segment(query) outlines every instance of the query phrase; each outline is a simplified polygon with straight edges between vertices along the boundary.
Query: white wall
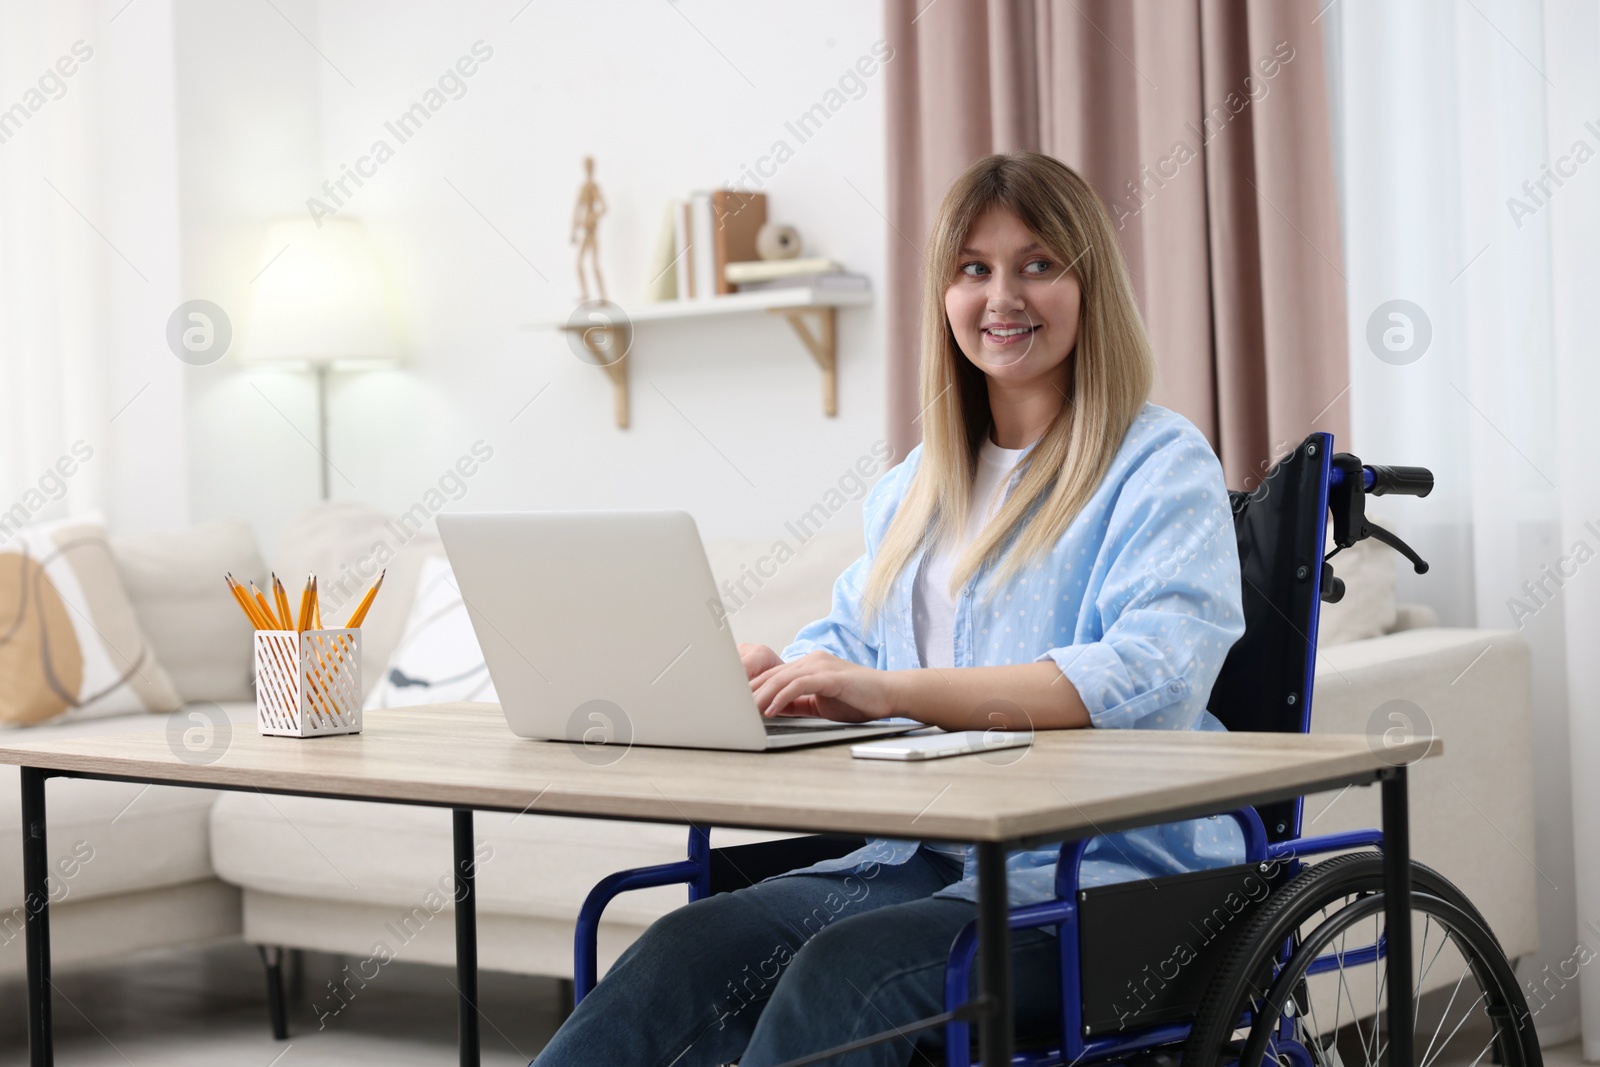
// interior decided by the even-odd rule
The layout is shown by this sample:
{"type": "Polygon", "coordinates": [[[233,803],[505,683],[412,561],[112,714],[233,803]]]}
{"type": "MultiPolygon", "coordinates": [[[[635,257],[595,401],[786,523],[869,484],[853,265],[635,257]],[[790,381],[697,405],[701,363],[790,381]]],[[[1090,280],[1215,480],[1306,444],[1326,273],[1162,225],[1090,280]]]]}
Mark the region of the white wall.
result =
{"type": "Polygon", "coordinates": [[[296,429],[315,439],[314,401],[307,376],[243,371],[237,360],[238,336],[246,322],[251,280],[260,271],[259,250],[266,221],[293,209],[319,171],[318,57],[291,25],[315,33],[315,0],[275,0],[276,5],[218,4],[202,0],[174,0],[185,297],[211,300],[223,308],[235,327],[235,345],[218,364],[187,368],[191,518],[195,521],[234,516],[249,520],[267,541],[290,515],[317,499],[319,460],[296,429]]]}
{"type": "MultiPolygon", "coordinates": [[[[781,138],[796,152],[764,185],[771,217],[797,225],[812,252],[833,257],[883,283],[884,87],[880,72],[804,145],[784,125],[821,99],[882,34],[880,5],[844,2],[751,9],[732,2],[550,4],[511,2],[405,6],[360,2],[280,4],[321,55],[267,6],[220,10],[181,0],[179,36],[187,261],[230,308],[247,303],[248,279],[264,263],[254,247],[266,218],[297,213],[382,137],[396,152],[339,210],[363,221],[389,272],[405,363],[399,370],[337,376],[329,397],[333,495],[398,513],[414,505],[477,440],[495,449],[452,509],[683,507],[694,513],[705,536],[765,536],[813,505],[883,433],[882,316],[876,308],[840,312],[839,416],[822,415],[817,368],[781,319],[765,316],[640,326],[632,352],[632,428],[614,427],[606,375],[574,357],[558,330],[525,328],[540,313],[570,310],[579,295],[568,232],[584,154],[593,154],[610,213],[601,224],[602,265],[611,297],[625,307],[640,301],[667,199],[729,183],[781,138]],[[493,53],[412,139],[402,144],[385,128],[479,42],[493,53]]],[[[189,410],[194,519],[241,514],[266,538],[317,496],[314,405],[307,376],[242,369],[232,356],[195,376],[189,410]]],[[[832,521],[859,522],[855,503],[832,521]]]]}

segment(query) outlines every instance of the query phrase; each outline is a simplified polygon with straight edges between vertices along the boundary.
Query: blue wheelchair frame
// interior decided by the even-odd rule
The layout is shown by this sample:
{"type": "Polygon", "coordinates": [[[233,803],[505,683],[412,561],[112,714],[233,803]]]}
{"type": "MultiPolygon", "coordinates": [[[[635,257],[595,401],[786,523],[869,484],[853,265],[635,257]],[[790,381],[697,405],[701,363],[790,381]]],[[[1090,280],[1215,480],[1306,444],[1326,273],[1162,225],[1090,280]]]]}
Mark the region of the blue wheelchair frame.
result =
{"type": "MultiPolygon", "coordinates": [[[[1354,456],[1332,453],[1332,434],[1316,432],[1278,463],[1253,493],[1230,492],[1247,586],[1252,564],[1265,557],[1272,566],[1300,558],[1293,577],[1309,591],[1309,611],[1301,600],[1293,619],[1260,588],[1246,591],[1246,632],[1277,624],[1259,605],[1268,606],[1305,639],[1302,647],[1290,637],[1284,651],[1304,658],[1285,704],[1267,704],[1251,685],[1231,694],[1221,677],[1211,696],[1212,709],[1229,729],[1309,733],[1320,602],[1342,597],[1343,583],[1334,577],[1324,552],[1331,494],[1334,498],[1334,552],[1372,535],[1405,554],[1421,574],[1428,566],[1389,532],[1366,522],[1362,506],[1365,492],[1417,492],[1427,473],[1406,468],[1380,468],[1383,482],[1354,456]],[[1289,536],[1300,538],[1299,548],[1246,543],[1244,520],[1249,505],[1276,491],[1290,495],[1289,536]],[[1285,468],[1290,460],[1311,462],[1296,470],[1285,468]],[[1305,561],[1305,547],[1315,544],[1314,561],[1305,561]]],[[[1061,1040],[1049,1049],[1016,1052],[1012,1064],[1041,1067],[1097,1062],[1181,1043],[1190,1031],[1190,1022],[1170,1022],[1094,1036],[1083,1022],[1079,916],[1086,894],[1079,886],[1081,862],[1092,837],[1064,842],[1057,862],[1054,900],[1008,909],[1010,930],[1055,927],[1060,942],[1061,1040]]],[[[602,910],[621,892],[687,882],[691,902],[712,894],[715,856],[708,827],[691,826],[685,860],[619,872],[597,883],[582,906],[575,933],[574,1004],[580,1001],[598,982],[597,935],[602,910]]],[[[1247,865],[1282,864],[1290,876],[1299,870],[1301,857],[1383,845],[1383,831],[1371,829],[1301,838],[1302,796],[1270,806],[1270,827],[1257,808],[1246,807],[1218,814],[1234,819],[1244,833],[1247,865]]],[[[971,1067],[970,1026],[958,1013],[969,1001],[970,977],[978,946],[976,918],[956,936],[949,952],[944,989],[945,1010],[957,1016],[945,1025],[946,1063],[953,1067],[971,1067]]],[[[1310,974],[1385,958],[1386,934],[1376,944],[1325,956],[1311,963],[1310,974]]],[[[1283,1021],[1280,1049],[1310,1067],[1310,1057],[1289,1032],[1292,1020],[1283,1021]]],[[[1245,638],[1240,639],[1223,667],[1227,675],[1245,638]]],[[[1266,541],[1261,528],[1248,535],[1266,541]]],[[[806,866],[809,859],[783,869],[806,866]]]]}

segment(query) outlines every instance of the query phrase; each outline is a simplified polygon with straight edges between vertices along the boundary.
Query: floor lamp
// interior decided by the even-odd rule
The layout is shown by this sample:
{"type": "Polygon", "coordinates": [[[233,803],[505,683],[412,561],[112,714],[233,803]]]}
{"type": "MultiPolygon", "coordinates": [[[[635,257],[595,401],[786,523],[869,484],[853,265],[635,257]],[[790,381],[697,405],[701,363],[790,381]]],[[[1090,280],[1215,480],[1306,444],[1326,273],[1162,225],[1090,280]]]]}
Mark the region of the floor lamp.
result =
{"type": "Polygon", "coordinates": [[[251,284],[250,313],[240,355],[245,363],[311,369],[316,377],[318,424],[317,450],[321,459],[321,499],[330,500],[330,468],[326,382],[331,371],[369,369],[396,365],[399,354],[378,263],[358,220],[327,218],[282,220],[269,225],[258,262],[263,264],[251,284]]]}

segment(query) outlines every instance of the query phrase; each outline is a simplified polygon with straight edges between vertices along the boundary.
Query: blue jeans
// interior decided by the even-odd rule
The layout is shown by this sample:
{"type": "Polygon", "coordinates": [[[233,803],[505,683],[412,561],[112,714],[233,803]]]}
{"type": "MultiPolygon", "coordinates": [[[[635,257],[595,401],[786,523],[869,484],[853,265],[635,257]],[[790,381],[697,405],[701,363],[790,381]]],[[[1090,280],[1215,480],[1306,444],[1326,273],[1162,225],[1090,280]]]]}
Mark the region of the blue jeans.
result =
{"type": "MultiPolygon", "coordinates": [[[[766,1067],[943,1012],[944,967],[952,940],[977,913],[973,903],[930,896],[961,877],[961,865],[950,858],[922,849],[900,866],[879,865],[865,872],[792,875],[695,901],[658,919],[626,950],[535,1059],[536,1067],[712,1067],[737,1061],[741,1067],[766,1067]]],[[[1042,929],[1012,932],[1015,1017],[1019,1034],[1051,1031],[1059,1014],[1059,969],[1056,936],[1042,929]]],[[[906,1067],[923,1051],[938,1063],[944,1029],[927,1030],[827,1061],[833,1067],[906,1067]]]]}

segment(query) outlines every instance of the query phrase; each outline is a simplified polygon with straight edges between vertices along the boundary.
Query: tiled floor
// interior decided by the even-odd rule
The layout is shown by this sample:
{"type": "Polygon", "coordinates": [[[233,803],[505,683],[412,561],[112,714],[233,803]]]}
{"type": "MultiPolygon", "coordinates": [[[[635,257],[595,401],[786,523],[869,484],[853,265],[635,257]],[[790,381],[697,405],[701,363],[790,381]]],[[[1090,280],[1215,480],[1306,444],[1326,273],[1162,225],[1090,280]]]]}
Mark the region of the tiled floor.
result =
{"type": "MultiPolygon", "coordinates": [[[[336,1015],[328,1015],[319,1030],[319,1011],[333,1004],[326,985],[349,959],[306,952],[301,979],[289,989],[290,1037],[286,1043],[272,1040],[266,1013],[264,971],[253,948],[238,943],[203,949],[150,953],[116,966],[58,971],[53,977],[58,991],[55,1007],[57,1062],[66,1067],[328,1067],[440,1065],[456,1063],[456,1003],[451,970],[396,961],[389,964],[336,1015]]],[[[483,1061],[486,1067],[524,1067],[559,1025],[560,988],[555,981],[485,972],[480,979],[483,1061]]],[[[27,1063],[23,980],[0,980],[0,1067],[27,1063]]]]}
{"type": "MultiPolygon", "coordinates": [[[[155,952],[112,966],[56,972],[57,1060],[65,1067],[417,1067],[456,1063],[455,997],[451,970],[395,961],[319,1028],[319,1010],[330,1004],[326,984],[348,960],[320,953],[305,953],[301,978],[290,987],[291,1036],[287,1042],[273,1041],[268,1030],[262,967],[253,949],[239,943],[203,949],[155,952]]],[[[556,981],[486,973],[481,977],[483,1063],[488,1067],[519,1067],[528,1063],[559,1024],[561,991],[556,981]]],[[[16,978],[0,981],[0,1067],[27,1063],[23,981],[16,978]]],[[[1543,1050],[1545,1067],[1578,1067],[1583,1062],[1578,1040],[1543,1050]]]]}

